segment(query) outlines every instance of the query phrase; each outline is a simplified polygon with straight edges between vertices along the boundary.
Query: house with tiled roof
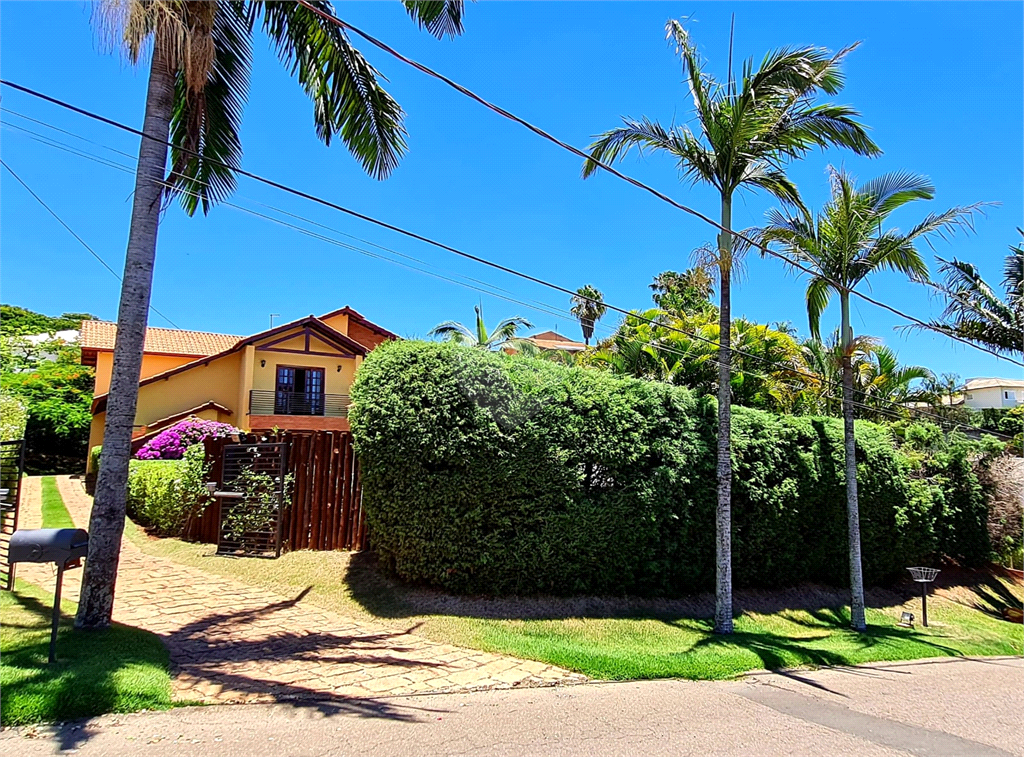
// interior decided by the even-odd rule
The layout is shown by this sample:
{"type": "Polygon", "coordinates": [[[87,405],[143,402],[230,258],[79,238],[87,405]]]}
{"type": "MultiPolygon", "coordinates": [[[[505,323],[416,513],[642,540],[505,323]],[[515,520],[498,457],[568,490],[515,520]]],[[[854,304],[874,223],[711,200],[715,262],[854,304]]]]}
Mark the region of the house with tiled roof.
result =
{"type": "Polygon", "coordinates": [[[549,330],[523,338],[527,341],[531,342],[539,348],[547,350],[557,350],[572,353],[580,352],[586,349],[586,343],[575,341],[553,330],[549,330]]]}
{"type": "MultiPolygon", "coordinates": [[[[257,432],[271,429],[348,431],[349,388],[363,357],[378,345],[397,336],[348,307],[319,316],[309,316],[247,337],[214,333],[150,327],[146,333],[133,440],[136,448],[168,426],[188,417],[226,422],[246,431],[257,432]]],[[[89,449],[102,444],[117,325],[101,321],[83,321],[80,337],[82,363],[96,368],[89,449]]]]}

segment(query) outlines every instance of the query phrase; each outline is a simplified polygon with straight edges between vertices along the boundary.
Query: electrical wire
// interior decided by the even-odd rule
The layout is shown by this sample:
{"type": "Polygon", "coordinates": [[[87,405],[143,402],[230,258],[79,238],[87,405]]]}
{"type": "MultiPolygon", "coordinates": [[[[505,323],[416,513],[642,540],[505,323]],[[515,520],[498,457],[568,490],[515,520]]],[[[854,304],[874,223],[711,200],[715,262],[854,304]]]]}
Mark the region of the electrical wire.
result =
{"type": "MultiPolygon", "coordinates": [[[[441,280],[461,286],[571,322],[579,320],[570,312],[562,310],[552,305],[535,301],[531,304],[523,300],[505,296],[374,253],[227,201],[225,205],[237,210],[292,229],[311,237],[365,255],[401,266],[441,280]]],[[[812,385],[829,385],[843,388],[839,382],[825,380],[819,375],[803,371],[788,364],[775,362],[758,355],[734,348],[729,348],[735,353],[764,363],[782,373],[800,376],[809,379],[812,385]]],[[[63,149],[80,157],[92,160],[127,173],[134,173],[134,169],[75,149],[56,140],[51,140],[22,127],[14,127],[55,149],[63,149]]],[[[914,415],[935,419],[942,426],[969,429],[1010,439],[1007,435],[970,424],[966,424],[915,408],[914,415]]],[[[647,318],[631,310],[626,316],[682,334],[717,347],[718,343],[694,333],[647,318]]],[[[731,369],[736,372],[779,383],[798,392],[808,386],[787,383],[776,376],[770,376],[732,365],[731,369]]],[[[269,209],[348,237],[352,236],[326,225],[263,203],[256,203],[269,209]]],[[[904,415],[858,401],[854,399],[852,404],[867,410],[902,419],[904,415]]],[[[853,392],[906,412],[906,407],[895,401],[874,397],[867,391],[855,388],[853,392]]],[[[663,343],[651,346],[660,351],[686,357],[690,355],[663,343]]],[[[425,265],[429,264],[414,257],[364,240],[359,240],[425,265]]],[[[821,392],[822,396],[841,401],[841,396],[821,392]]],[[[720,361],[711,359],[705,362],[720,366],[720,361]]],[[[490,283],[472,279],[491,288],[490,283]]],[[[173,189],[172,185],[161,182],[167,189],[173,189]]],[[[45,122],[29,119],[46,126],[45,122]]],[[[610,329],[610,334],[616,334],[616,329],[610,329]]],[[[5,126],[14,126],[8,122],[4,122],[5,126]]],[[[127,153],[120,153],[129,157],[134,157],[127,153]]],[[[631,340],[646,345],[639,340],[631,340]]]]}
{"type": "MultiPolygon", "coordinates": [[[[404,55],[377,38],[323,10],[316,8],[304,0],[296,0],[302,5],[326,20],[354,33],[388,54],[427,75],[440,81],[495,113],[520,125],[548,141],[669,204],[762,252],[777,258],[809,275],[822,279],[838,290],[844,289],[839,283],[802,264],[790,257],[757,242],[740,232],[729,229],[697,210],[679,202],[660,191],[620,171],[609,164],[594,158],[585,152],[567,143],[520,117],[490,102],[471,90],[440,73],[404,55]]],[[[856,290],[849,290],[850,294],[908,321],[920,328],[932,331],[1011,363],[1024,367],[1024,363],[1008,357],[997,351],[937,328],[931,324],[872,297],[856,290]]]]}
{"type": "MultiPolygon", "coordinates": [[[[120,282],[123,278],[79,235],[3,160],[0,160],[0,165],[8,171],[39,204],[49,213],[95,258],[120,282]]],[[[174,322],[150,303],[149,309],[169,323],[174,328],[179,328],[174,322]]]]}

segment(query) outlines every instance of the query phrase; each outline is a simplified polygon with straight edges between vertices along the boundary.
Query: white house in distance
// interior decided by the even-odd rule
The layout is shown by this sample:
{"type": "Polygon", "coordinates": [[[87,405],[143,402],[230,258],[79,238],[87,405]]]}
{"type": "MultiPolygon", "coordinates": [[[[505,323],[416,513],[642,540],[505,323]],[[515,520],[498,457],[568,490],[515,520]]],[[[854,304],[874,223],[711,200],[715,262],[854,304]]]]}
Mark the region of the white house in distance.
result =
{"type": "Polygon", "coordinates": [[[964,384],[962,401],[968,408],[979,409],[1008,409],[1024,404],[1024,380],[997,378],[971,378],[964,384]]]}

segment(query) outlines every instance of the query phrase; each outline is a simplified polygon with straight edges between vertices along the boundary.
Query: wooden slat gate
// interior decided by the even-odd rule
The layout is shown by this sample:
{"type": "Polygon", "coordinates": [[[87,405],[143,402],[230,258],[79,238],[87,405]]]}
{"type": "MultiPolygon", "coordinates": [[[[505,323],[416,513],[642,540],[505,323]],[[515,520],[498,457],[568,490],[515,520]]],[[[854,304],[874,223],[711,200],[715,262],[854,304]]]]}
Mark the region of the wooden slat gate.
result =
{"type": "Polygon", "coordinates": [[[288,447],[287,443],[243,443],[227,444],[223,446],[219,488],[215,495],[220,502],[220,518],[217,554],[248,555],[280,555],[282,547],[282,524],[286,490],[288,447]]]}
{"type": "Polygon", "coordinates": [[[10,537],[17,528],[24,466],[24,440],[19,440],[0,442],[0,589],[13,590],[16,568],[8,562],[10,537]]]}
{"type": "MultiPolygon", "coordinates": [[[[270,441],[287,444],[287,472],[293,477],[292,498],[281,513],[281,543],[284,550],[308,549],[312,550],[363,549],[367,546],[366,523],[361,501],[361,485],[358,462],[353,449],[351,433],[346,432],[319,431],[315,432],[287,432],[270,441]]],[[[185,538],[208,543],[218,543],[220,535],[221,509],[227,499],[210,503],[201,516],[190,520],[186,528],[185,538]]],[[[231,443],[225,440],[209,440],[206,444],[207,460],[211,465],[209,481],[222,481],[226,461],[225,450],[231,443]]]]}

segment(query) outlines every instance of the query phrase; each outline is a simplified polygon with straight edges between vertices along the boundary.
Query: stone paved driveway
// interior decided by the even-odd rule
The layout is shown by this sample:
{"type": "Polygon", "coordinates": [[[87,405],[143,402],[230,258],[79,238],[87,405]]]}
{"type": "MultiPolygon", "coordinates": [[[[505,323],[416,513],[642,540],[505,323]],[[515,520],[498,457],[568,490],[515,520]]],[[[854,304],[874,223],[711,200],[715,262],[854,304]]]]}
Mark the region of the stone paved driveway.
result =
{"type": "MultiPolygon", "coordinates": [[[[123,540],[113,620],[160,634],[171,654],[176,698],[212,702],[246,702],[358,696],[374,696],[581,683],[587,678],[546,664],[432,642],[408,629],[365,622],[297,603],[301,597],[284,596],[143,553],[128,540],[123,540]]],[[[57,476],[58,488],[77,526],[87,527],[92,500],[84,492],[79,481],[57,476]]],[[[39,528],[41,497],[40,478],[26,479],[20,528],[39,528]]],[[[54,570],[48,566],[20,565],[17,576],[52,591],[54,570]]],[[[66,573],[64,597],[78,599],[81,570],[66,573]]]]}

